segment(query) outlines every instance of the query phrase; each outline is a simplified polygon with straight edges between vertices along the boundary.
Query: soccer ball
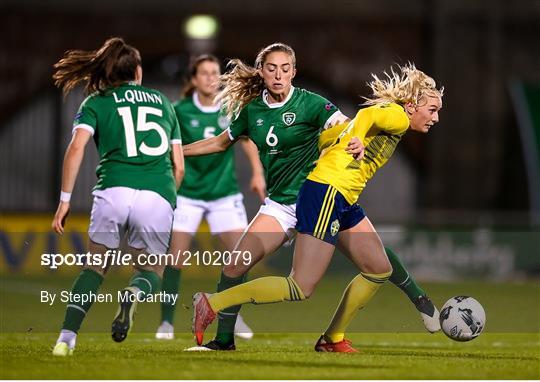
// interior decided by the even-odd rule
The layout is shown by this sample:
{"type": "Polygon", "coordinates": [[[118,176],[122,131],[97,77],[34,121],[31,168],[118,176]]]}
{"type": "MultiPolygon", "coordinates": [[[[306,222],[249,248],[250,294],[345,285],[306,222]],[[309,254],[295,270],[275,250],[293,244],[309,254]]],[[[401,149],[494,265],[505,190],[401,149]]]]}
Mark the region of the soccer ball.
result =
{"type": "Polygon", "coordinates": [[[441,309],[439,318],[442,330],[449,338],[458,341],[468,341],[473,339],[480,335],[484,328],[486,320],[485,312],[481,304],[474,298],[466,296],[455,296],[448,300],[441,309]]]}

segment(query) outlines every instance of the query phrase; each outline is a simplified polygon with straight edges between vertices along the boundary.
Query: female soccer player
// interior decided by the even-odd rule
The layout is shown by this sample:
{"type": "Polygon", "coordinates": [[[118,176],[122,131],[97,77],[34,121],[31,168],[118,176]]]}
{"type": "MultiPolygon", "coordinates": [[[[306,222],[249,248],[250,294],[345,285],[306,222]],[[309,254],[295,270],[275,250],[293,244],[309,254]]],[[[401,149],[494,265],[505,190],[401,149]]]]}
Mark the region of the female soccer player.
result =
{"type": "Polygon", "coordinates": [[[363,210],[356,202],[366,183],[391,156],[397,144],[408,128],[425,133],[439,120],[438,113],[441,108],[443,91],[436,88],[434,80],[410,64],[400,68],[400,73],[393,72],[384,82],[375,76],[370,85],[374,96],[366,102],[370,106],[359,111],[353,120],[334,127],[322,133],[320,140],[321,156],[315,168],[308,176],[299,193],[296,210],[298,235],[295,248],[292,270],[289,277],[263,277],[210,296],[200,292],[194,295],[194,311],[193,330],[198,344],[202,343],[204,331],[220,311],[232,306],[249,302],[256,303],[266,303],[304,300],[310,296],[328,267],[339,235],[340,246],[361,272],[348,286],[329,326],[317,342],[315,351],[352,352],[356,351],[344,337],[345,330],[358,310],[366,304],[392,273],[392,268],[378,235],[363,210]],[[349,143],[354,136],[360,138],[366,148],[362,160],[353,159],[347,152],[349,143]]]}
{"type": "MultiPolygon", "coordinates": [[[[203,217],[207,220],[212,234],[218,235],[224,247],[229,251],[233,249],[241,234],[247,225],[247,218],[242,195],[239,190],[234,167],[234,150],[230,149],[224,152],[200,157],[190,157],[185,160],[185,176],[181,187],[178,191],[177,204],[174,214],[173,230],[169,252],[173,254],[182,253],[189,250],[193,235],[196,233],[203,217]]],[[[214,137],[229,126],[229,119],[220,114],[220,104],[214,100],[218,90],[218,80],[220,73],[220,64],[215,56],[205,54],[193,58],[188,70],[189,77],[182,90],[181,100],[173,104],[179,123],[184,144],[191,143],[210,137],[214,137]]],[[[251,188],[263,201],[265,197],[265,183],[263,171],[255,145],[246,138],[240,142],[252,168],[251,188]]],[[[156,333],[156,339],[174,339],[173,322],[176,304],[164,300],[161,305],[161,324],[156,333]]],[[[162,288],[162,292],[177,295],[179,287],[182,262],[165,267],[162,288]]],[[[239,315],[234,331],[236,335],[248,339],[254,334],[239,315]]]]}
{"type": "Polygon", "coordinates": [[[64,159],[60,202],[51,226],[59,234],[63,234],[65,221],[70,208],[70,199],[88,141],[93,136],[100,158],[96,172],[98,180],[93,192],[94,198],[89,227],[89,251],[92,255],[72,287],[73,301],[68,304],[61,332],[52,355],[63,356],[72,355],[81,324],[91,306],[110,263],[103,263],[106,250],[119,248],[121,239],[125,236],[137,271],[126,288],[119,294],[123,297],[112,325],[112,337],[116,342],[124,341],[133,322],[133,315],[138,301],[159,290],[163,266],[148,266],[144,254],[160,255],[167,252],[176,201],[176,191],[184,174],[180,129],[172,105],[165,96],[158,91],[141,86],[142,76],[141,58],[138,50],[118,38],[110,38],[96,51],[71,50],[55,65],[54,82],[66,94],[78,84],[84,84],[87,97],[80,106],[73,125],[73,135],[64,159]]]}
{"type": "MultiPolygon", "coordinates": [[[[318,156],[318,139],[321,131],[347,118],[332,103],[320,96],[306,90],[293,87],[292,81],[296,73],[296,60],[293,48],[281,43],[275,43],[262,49],[257,56],[253,67],[244,64],[239,60],[231,60],[232,70],[221,77],[224,87],[218,97],[230,118],[236,116],[230,127],[218,136],[193,143],[184,147],[186,156],[223,152],[242,136],[247,136],[256,144],[265,173],[269,196],[235,247],[238,252],[250,251],[252,258],[250,264],[232,262],[223,269],[218,286],[218,292],[244,282],[247,270],[266,255],[272,253],[293,237],[296,223],[295,210],[296,199],[301,186],[318,156]]],[[[240,306],[221,311],[216,340],[205,345],[207,349],[222,350],[234,350],[233,328],[240,306]]]]}

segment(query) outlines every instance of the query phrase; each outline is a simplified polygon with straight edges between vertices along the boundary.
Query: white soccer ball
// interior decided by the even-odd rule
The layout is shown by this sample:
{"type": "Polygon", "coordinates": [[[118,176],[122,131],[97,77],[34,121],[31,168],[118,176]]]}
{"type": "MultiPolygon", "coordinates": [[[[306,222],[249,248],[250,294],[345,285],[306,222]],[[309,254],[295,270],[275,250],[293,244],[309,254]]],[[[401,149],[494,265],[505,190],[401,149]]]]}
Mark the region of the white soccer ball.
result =
{"type": "Polygon", "coordinates": [[[474,298],[466,296],[455,296],[448,300],[441,309],[439,318],[442,330],[449,338],[458,341],[468,341],[478,337],[483,330],[485,326],[486,319],[485,312],[481,304],[474,298]]]}

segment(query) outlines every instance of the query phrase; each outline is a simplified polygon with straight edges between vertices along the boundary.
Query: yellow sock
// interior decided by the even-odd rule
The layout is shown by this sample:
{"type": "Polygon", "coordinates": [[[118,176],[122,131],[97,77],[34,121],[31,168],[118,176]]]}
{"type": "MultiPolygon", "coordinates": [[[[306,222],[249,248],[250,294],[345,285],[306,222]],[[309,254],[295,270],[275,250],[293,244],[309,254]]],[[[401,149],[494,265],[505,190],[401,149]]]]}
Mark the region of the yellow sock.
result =
{"type": "Polygon", "coordinates": [[[390,276],[391,272],[379,274],[370,274],[362,273],[356,276],[349,284],[344,292],[343,296],[330,324],[324,334],[325,338],[329,341],[334,343],[339,342],[344,340],[345,332],[350,323],[355,316],[359,309],[363,308],[375,294],[379,288],[390,276]]]}
{"type": "Polygon", "coordinates": [[[212,295],[208,299],[212,309],[217,312],[229,307],[246,303],[251,303],[258,304],[280,302],[285,300],[292,301],[299,301],[305,299],[305,296],[294,280],[290,277],[279,277],[272,276],[268,277],[264,277],[253,280],[212,295]]]}

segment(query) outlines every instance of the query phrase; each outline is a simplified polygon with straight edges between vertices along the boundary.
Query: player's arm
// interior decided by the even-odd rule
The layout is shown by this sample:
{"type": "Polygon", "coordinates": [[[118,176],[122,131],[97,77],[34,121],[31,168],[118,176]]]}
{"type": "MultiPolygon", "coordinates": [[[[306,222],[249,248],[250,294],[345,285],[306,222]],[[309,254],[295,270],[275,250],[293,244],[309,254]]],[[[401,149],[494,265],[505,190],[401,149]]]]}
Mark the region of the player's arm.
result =
{"type": "MultiPolygon", "coordinates": [[[[331,127],[321,133],[319,140],[319,149],[322,155],[325,149],[326,149],[339,142],[340,136],[344,135],[354,123],[354,121],[352,121],[347,118],[339,124],[331,127]]],[[[352,155],[354,159],[358,160],[362,159],[364,152],[364,146],[361,140],[357,136],[353,136],[353,137],[349,142],[345,150],[348,154],[352,155]]]]}
{"type": "Polygon", "coordinates": [[[385,107],[375,106],[362,109],[358,112],[354,120],[351,122],[346,130],[351,130],[350,132],[353,137],[348,144],[344,151],[350,154],[357,160],[362,159],[364,152],[364,147],[361,141],[356,137],[364,137],[370,129],[374,126],[382,130],[391,134],[400,134],[406,131],[409,125],[409,120],[406,113],[400,108],[390,106],[385,107]]]}
{"type": "Polygon", "coordinates": [[[400,108],[388,106],[386,107],[371,107],[363,110],[369,111],[369,117],[374,125],[380,129],[391,134],[400,134],[406,131],[409,125],[409,120],[405,112],[400,108]]]}
{"type": "Polygon", "coordinates": [[[65,219],[69,213],[70,205],[70,201],[69,200],[77,178],[84,155],[85,148],[92,135],[92,133],[84,129],[76,129],[74,133],[71,141],[66,150],[63,165],[62,175],[61,196],[61,200],[59,204],[52,223],[52,227],[56,233],[63,234],[64,230],[65,219]]]}
{"type": "MultiPolygon", "coordinates": [[[[319,145],[318,145],[321,157],[323,155],[326,149],[338,143],[340,138],[353,126],[351,120],[345,115],[334,105],[324,98],[319,96],[315,96],[316,102],[318,105],[313,109],[318,110],[317,121],[322,127],[322,132],[319,138],[319,145]],[[320,107],[324,104],[323,108],[320,107]]],[[[348,154],[352,155],[354,159],[358,160],[362,159],[364,152],[364,147],[360,139],[355,137],[356,138],[351,139],[345,150],[348,154]]]]}
{"type": "Polygon", "coordinates": [[[184,156],[197,156],[215,153],[222,152],[228,149],[237,140],[231,140],[227,129],[217,136],[205,139],[186,145],[182,147],[184,156]]]}
{"type": "Polygon", "coordinates": [[[328,118],[323,126],[323,130],[327,131],[328,130],[338,125],[340,125],[346,122],[350,121],[350,118],[348,117],[339,110],[337,110],[328,118]]]}
{"type": "Polygon", "coordinates": [[[222,152],[226,150],[242,136],[247,136],[248,128],[247,122],[248,118],[246,109],[245,107],[227,129],[223,131],[220,135],[195,142],[185,146],[183,146],[183,151],[185,156],[197,156],[222,152]]]}
{"type": "Polygon", "coordinates": [[[266,184],[264,176],[264,171],[258,155],[258,150],[255,144],[248,138],[245,138],[240,140],[242,148],[248,159],[249,160],[252,172],[252,177],[250,183],[250,190],[257,194],[262,201],[264,201],[266,194],[266,184]]]}
{"type": "Polygon", "coordinates": [[[344,122],[348,122],[351,120],[347,119],[341,123],[328,128],[321,132],[319,139],[319,152],[326,148],[334,144],[337,140],[339,136],[343,131],[343,130],[347,128],[347,124],[344,122]]]}
{"type": "Polygon", "coordinates": [[[171,158],[173,170],[173,173],[176,185],[176,189],[179,189],[184,176],[185,171],[184,162],[184,158],[181,143],[173,143],[171,146],[171,158]]]}
{"type": "Polygon", "coordinates": [[[179,122],[180,116],[179,109],[171,104],[170,108],[172,117],[171,120],[172,125],[171,138],[171,148],[170,157],[172,165],[174,180],[175,178],[176,190],[179,189],[184,176],[185,171],[184,158],[182,147],[182,140],[181,127],[179,122]]]}
{"type": "Polygon", "coordinates": [[[184,155],[187,156],[196,156],[214,153],[222,152],[226,150],[237,141],[240,136],[247,136],[247,110],[244,108],[237,117],[226,130],[223,131],[220,135],[195,142],[183,147],[184,155]]]}
{"type": "Polygon", "coordinates": [[[362,159],[364,155],[365,147],[362,142],[358,137],[355,136],[351,138],[351,139],[348,143],[347,148],[346,146],[345,150],[348,154],[352,155],[355,160],[360,160],[362,159]]]}

